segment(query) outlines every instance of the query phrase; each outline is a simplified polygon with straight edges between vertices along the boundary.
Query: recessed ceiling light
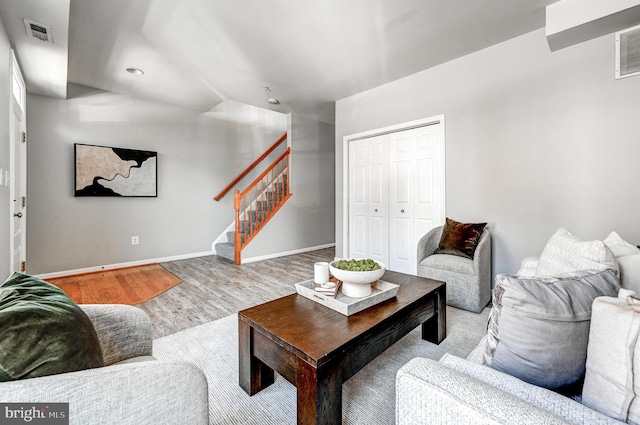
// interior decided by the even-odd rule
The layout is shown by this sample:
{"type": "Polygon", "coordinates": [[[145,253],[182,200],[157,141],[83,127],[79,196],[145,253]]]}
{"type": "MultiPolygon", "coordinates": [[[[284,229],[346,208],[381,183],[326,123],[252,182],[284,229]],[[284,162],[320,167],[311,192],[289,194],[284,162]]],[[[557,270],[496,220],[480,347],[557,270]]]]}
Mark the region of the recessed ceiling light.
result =
{"type": "Polygon", "coordinates": [[[144,73],[141,69],[137,68],[126,68],[126,71],[132,74],[137,75],[143,75],[144,73]]]}

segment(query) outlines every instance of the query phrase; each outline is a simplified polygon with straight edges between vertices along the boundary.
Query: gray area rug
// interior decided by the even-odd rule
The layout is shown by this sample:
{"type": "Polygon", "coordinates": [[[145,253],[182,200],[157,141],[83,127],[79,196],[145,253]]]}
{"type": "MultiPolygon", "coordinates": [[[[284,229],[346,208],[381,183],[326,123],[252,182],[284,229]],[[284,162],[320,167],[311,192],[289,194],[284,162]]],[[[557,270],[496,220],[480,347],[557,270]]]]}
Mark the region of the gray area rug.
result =
{"type": "MultiPolygon", "coordinates": [[[[210,424],[230,424],[275,425],[296,423],[296,388],[277,373],[275,383],[253,396],[248,395],[238,386],[238,346],[237,315],[232,315],[224,318],[157,339],[153,346],[154,356],[159,360],[178,360],[190,362],[200,367],[208,377],[210,424]]],[[[395,344],[343,384],[343,424],[389,425],[395,423],[395,376],[398,369],[413,357],[424,357],[438,360],[446,352],[465,358],[477,344],[485,333],[489,309],[485,308],[479,315],[447,306],[447,337],[439,346],[420,339],[420,326],[395,344]]]]}

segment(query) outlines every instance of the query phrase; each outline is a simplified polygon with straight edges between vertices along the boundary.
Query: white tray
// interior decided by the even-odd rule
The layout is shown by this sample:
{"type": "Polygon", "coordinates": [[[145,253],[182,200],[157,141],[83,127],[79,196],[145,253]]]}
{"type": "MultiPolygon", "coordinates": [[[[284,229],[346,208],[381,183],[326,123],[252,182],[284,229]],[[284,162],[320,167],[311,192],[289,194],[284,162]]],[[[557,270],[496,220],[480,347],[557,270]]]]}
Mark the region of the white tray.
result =
{"type": "Polygon", "coordinates": [[[381,280],[376,281],[372,285],[372,294],[366,297],[356,298],[346,296],[340,291],[335,298],[316,291],[314,289],[314,280],[310,280],[295,284],[298,294],[303,296],[347,316],[357,313],[365,309],[387,300],[396,296],[399,288],[399,285],[381,280]]]}

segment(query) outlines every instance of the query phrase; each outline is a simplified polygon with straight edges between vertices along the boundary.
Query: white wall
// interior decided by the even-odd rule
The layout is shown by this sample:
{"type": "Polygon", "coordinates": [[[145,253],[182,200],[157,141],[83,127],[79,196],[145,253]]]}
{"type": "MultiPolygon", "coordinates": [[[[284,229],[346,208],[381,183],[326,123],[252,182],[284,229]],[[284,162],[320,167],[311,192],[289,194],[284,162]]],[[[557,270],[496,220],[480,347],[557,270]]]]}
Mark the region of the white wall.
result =
{"type": "Polygon", "coordinates": [[[334,125],[297,115],[292,113],[291,119],[292,151],[291,190],[292,196],[279,212],[242,253],[243,258],[261,257],[266,256],[271,252],[284,252],[293,251],[312,246],[319,247],[334,244],[335,224],[334,171],[334,125]],[[314,245],[309,245],[312,240],[314,245]]]}
{"type": "MultiPolygon", "coordinates": [[[[3,170],[8,170],[10,165],[10,126],[9,107],[11,99],[10,90],[10,68],[11,46],[4,25],[0,19],[0,168],[3,170]]],[[[11,216],[10,188],[5,184],[4,177],[0,186],[0,278],[2,281],[9,276],[11,270],[10,253],[10,233],[9,229],[11,216]]]]}
{"type": "Polygon", "coordinates": [[[612,229],[634,244],[640,243],[638,183],[640,179],[640,76],[614,81],[614,37],[610,35],[551,53],[542,29],[445,64],[339,101],[336,105],[336,232],[337,255],[342,255],[343,161],[342,137],[355,133],[445,113],[446,129],[446,212],[448,217],[461,221],[487,221],[493,236],[493,273],[515,273],[524,255],[539,255],[546,241],[557,228],[562,226],[583,239],[604,239],[612,229]]]}
{"type": "MultiPolygon", "coordinates": [[[[27,101],[29,141],[28,150],[28,192],[29,199],[27,253],[28,273],[42,274],[210,251],[212,242],[233,220],[233,195],[228,195],[218,202],[211,199],[287,130],[287,115],[233,102],[225,102],[205,114],[79,86],[70,86],[68,101],[29,94],[27,101]],[[74,198],[73,193],[73,143],[82,143],[158,151],[158,198],[74,198]],[[140,238],[139,246],[131,246],[131,238],[134,234],[140,238]]],[[[313,239],[313,234],[303,231],[305,237],[292,243],[289,236],[281,236],[277,249],[285,250],[325,243],[313,239]]],[[[278,252],[268,246],[260,254],[278,252]]],[[[310,182],[309,191],[316,191],[316,182],[310,182]]],[[[295,235],[297,224],[290,229],[295,235]]]]}

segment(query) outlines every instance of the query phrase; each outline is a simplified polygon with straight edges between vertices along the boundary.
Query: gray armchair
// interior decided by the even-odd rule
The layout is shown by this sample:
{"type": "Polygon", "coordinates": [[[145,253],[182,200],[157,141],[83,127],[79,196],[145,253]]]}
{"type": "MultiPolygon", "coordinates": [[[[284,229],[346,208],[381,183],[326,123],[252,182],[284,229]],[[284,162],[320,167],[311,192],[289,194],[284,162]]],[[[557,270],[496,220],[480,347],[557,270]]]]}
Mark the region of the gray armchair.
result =
{"type": "Polygon", "coordinates": [[[0,399],[4,402],[29,403],[69,403],[69,423],[78,425],[119,424],[143,425],[168,424],[208,424],[208,390],[206,378],[201,370],[190,363],[173,361],[156,361],[152,356],[152,339],[150,319],[145,312],[135,307],[120,305],[80,305],[93,323],[102,348],[105,366],[87,370],[0,383],[0,399]]]}
{"type": "Polygon", "coordinates": [[[438,247],[443,231],[443,225],[432,229],[419,241],[417,249],[417,275],[446,282],[447,304],[451,306],[479,313],[488,303],[491,297],[491,239],[489,231],[485,228],[478,243],[473,259],[447,254],[433,254],[438,247]]]}

